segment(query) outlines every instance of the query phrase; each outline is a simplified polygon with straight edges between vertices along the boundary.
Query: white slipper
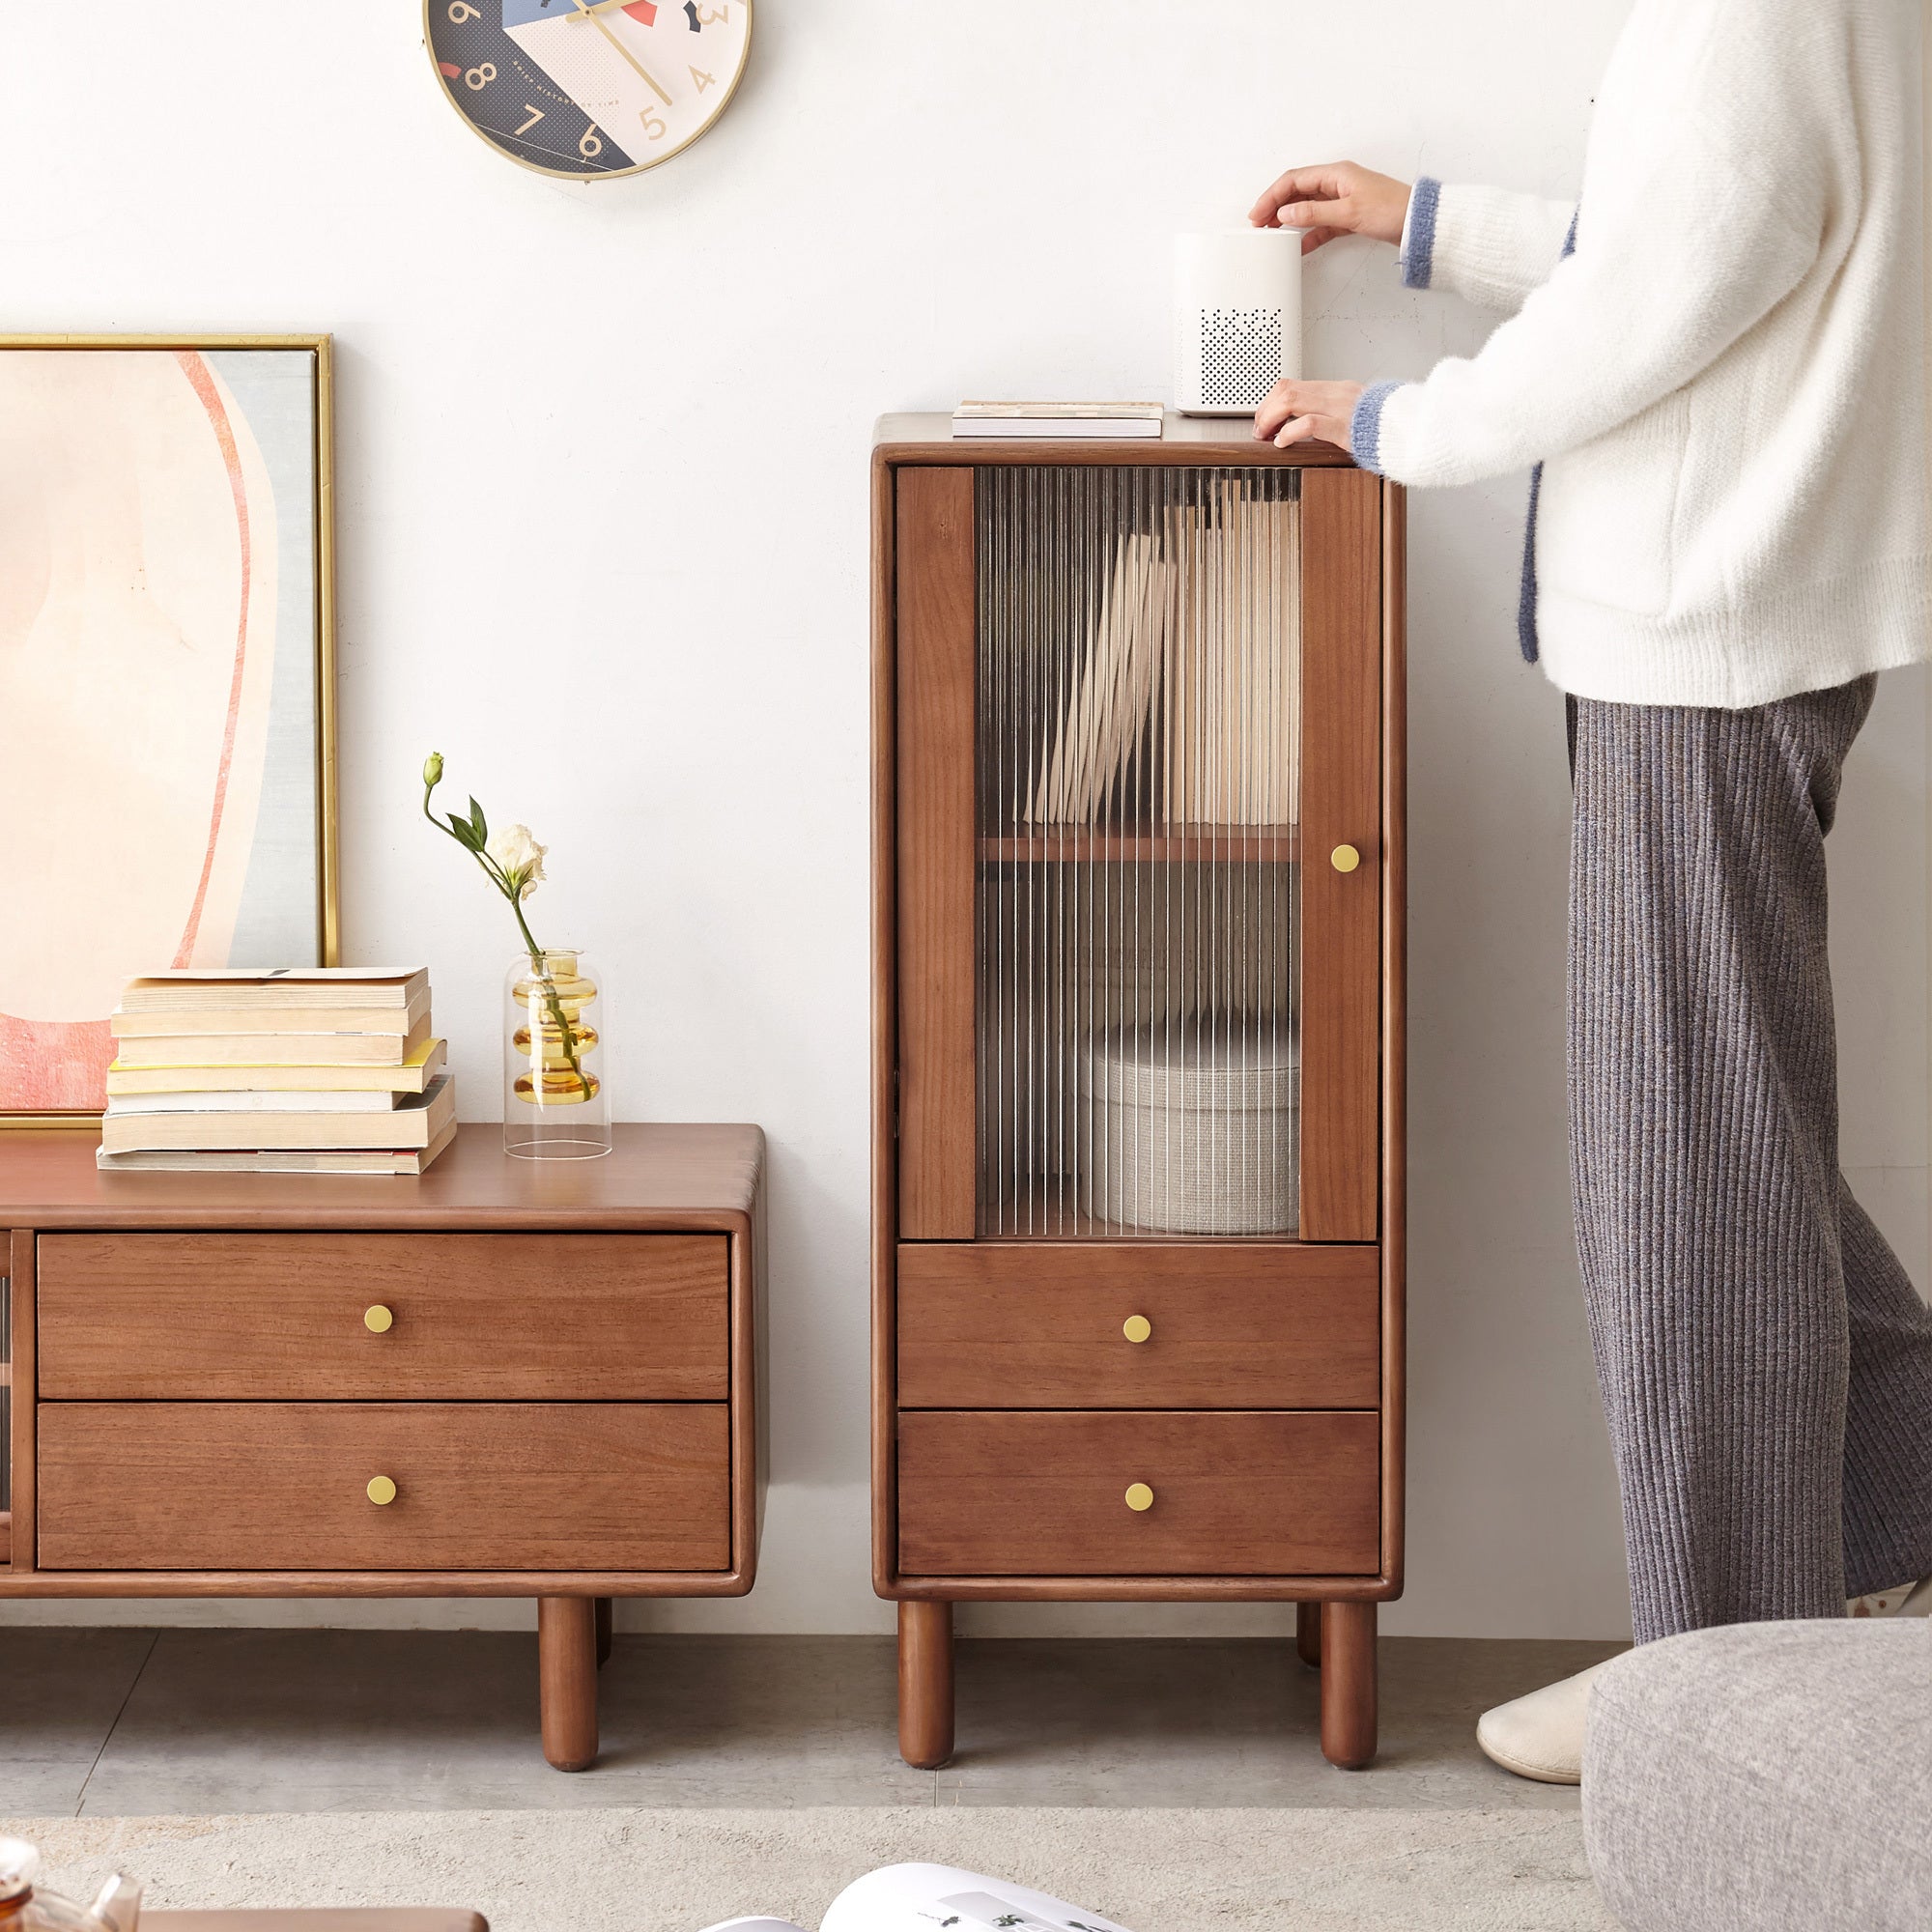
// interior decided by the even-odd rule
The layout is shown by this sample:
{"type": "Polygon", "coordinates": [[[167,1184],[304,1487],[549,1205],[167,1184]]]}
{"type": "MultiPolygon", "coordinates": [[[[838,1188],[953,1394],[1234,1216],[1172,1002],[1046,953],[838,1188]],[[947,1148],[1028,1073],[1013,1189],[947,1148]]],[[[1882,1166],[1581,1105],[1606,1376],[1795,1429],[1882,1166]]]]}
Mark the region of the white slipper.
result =
{"type": "Polygon", "coordinates": [[[1932,1617],[1932,1576],[1915,1582],[1909,1581],[1882,1591],[1869,1593],[1847,1601],[1847,1615],[1854,1618],[1888,1618],[1897,1616],[1932,1617]]]}
{"type": "Polygon", "coordinates": [[[1495,1763],[1520,1776],[1551,1784],[1578,1785],[1581,1781],[1585,1721],[1590,1687],[1611,1659],[1579,1673],[1486,1712],[1477,1723],[1479,1747],[1495,1763]]]}

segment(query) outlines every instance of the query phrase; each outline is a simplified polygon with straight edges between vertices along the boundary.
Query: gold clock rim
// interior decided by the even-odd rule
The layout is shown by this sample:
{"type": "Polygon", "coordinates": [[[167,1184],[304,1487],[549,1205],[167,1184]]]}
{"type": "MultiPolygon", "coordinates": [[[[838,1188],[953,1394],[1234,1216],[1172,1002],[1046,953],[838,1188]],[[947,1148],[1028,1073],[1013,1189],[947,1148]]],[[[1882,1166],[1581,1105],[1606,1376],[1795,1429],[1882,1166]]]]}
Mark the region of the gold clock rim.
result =
{"type": "Polygon", "coordinates": [[[495,155],[546,180],[585,185],[629,179],[676,158],[716,128],[736,95],[751,62],[756,16],[753,0],[734,0],[745,8],[746,27],[743,53],[733,77],[709,119],[676,147],[629,168],[593,174],[574,173],[547,168],[505,150],[469,117],[438,64],[429,19],[436,0],[422,0],[421,18],[424,50],[430,55],[432,71],[449,105],[464,127],[495,155]]]}

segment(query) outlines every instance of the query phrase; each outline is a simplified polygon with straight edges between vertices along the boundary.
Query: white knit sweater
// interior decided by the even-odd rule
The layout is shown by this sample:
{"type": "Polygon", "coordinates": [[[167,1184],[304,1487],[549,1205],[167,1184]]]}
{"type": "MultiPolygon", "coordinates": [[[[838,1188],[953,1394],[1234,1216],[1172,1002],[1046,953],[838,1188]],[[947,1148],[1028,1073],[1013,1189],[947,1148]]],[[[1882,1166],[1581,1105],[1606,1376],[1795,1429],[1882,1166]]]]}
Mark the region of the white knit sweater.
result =
{"type": "Polygon", "coordinates": [[[1474,358],[1442,361],[1424,382],[1372,386],[1352,423],[1357,461],[1412,486],[1461,484],[1546,462],[1533,540],[1537,630],[1547,674],[1570,693],[1615,702],[1751,706],[1931,656],[1917,0],[1637,0],[1599,96],[1570,256],[1571,207],[1484,188],[1417,185],[1406,249],[1406,278],[1514,313],[1474,358]]]}

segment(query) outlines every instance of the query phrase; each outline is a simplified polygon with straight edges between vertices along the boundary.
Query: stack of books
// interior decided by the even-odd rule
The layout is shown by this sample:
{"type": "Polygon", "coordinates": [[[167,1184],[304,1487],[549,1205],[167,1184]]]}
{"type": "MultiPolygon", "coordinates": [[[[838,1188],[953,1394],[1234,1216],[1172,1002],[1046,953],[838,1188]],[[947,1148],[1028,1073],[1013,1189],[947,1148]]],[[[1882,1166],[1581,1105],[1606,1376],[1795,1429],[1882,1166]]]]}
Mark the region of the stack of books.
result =
{"type": "Polygon", "coordinates": [[[1149,402],[1021,402],[965,401],[958,405],[952,416],[953,437],[1041,439],[1159,439],[1163,433],[1163,406],[1149,402]]]}
{"type": "Polygon", "coordinates": [[[108,1099],[98,1164],[107,1170],[419,1174],[448,1146],[456,1132],[453,1082],[444,1070],[445,1042],[433,1037],[427,973],[421,970],[302,968],[277,972],[178,970],[135,979],[109,1021],[118,1051],[107,1076],[108,1099]]]}
{"type": "Polygon", "coordinates": [[[1294,819],[1299,781],[1300,696],[1300,519],[1297,499],[1258,495],[1241,481],[1224,478],[1194,503],[1168,507],[1158,528],[1118,536],[1097,604],[1020,803],[1022,818],[1037,825],[1078,827],[1107,823],[1136,772],[1151,772],[1154,804],[1170,827],[1285,828],[1294,819]]]}

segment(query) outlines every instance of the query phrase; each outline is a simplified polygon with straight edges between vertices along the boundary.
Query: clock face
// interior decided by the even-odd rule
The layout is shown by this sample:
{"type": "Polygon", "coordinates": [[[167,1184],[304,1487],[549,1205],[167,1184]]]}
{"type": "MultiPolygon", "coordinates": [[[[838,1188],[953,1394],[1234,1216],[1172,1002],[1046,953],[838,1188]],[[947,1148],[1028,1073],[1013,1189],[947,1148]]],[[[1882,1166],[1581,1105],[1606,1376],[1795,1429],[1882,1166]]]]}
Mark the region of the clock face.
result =
{"type": "Polygon", "coordinates": [[[426,42],[447,96],[476,130],[508,156],[542,172],[576,180],[638,173],[678,153],[715,123],[736,89],[749,50],[753,0],[425,0],[426,42]]]}

